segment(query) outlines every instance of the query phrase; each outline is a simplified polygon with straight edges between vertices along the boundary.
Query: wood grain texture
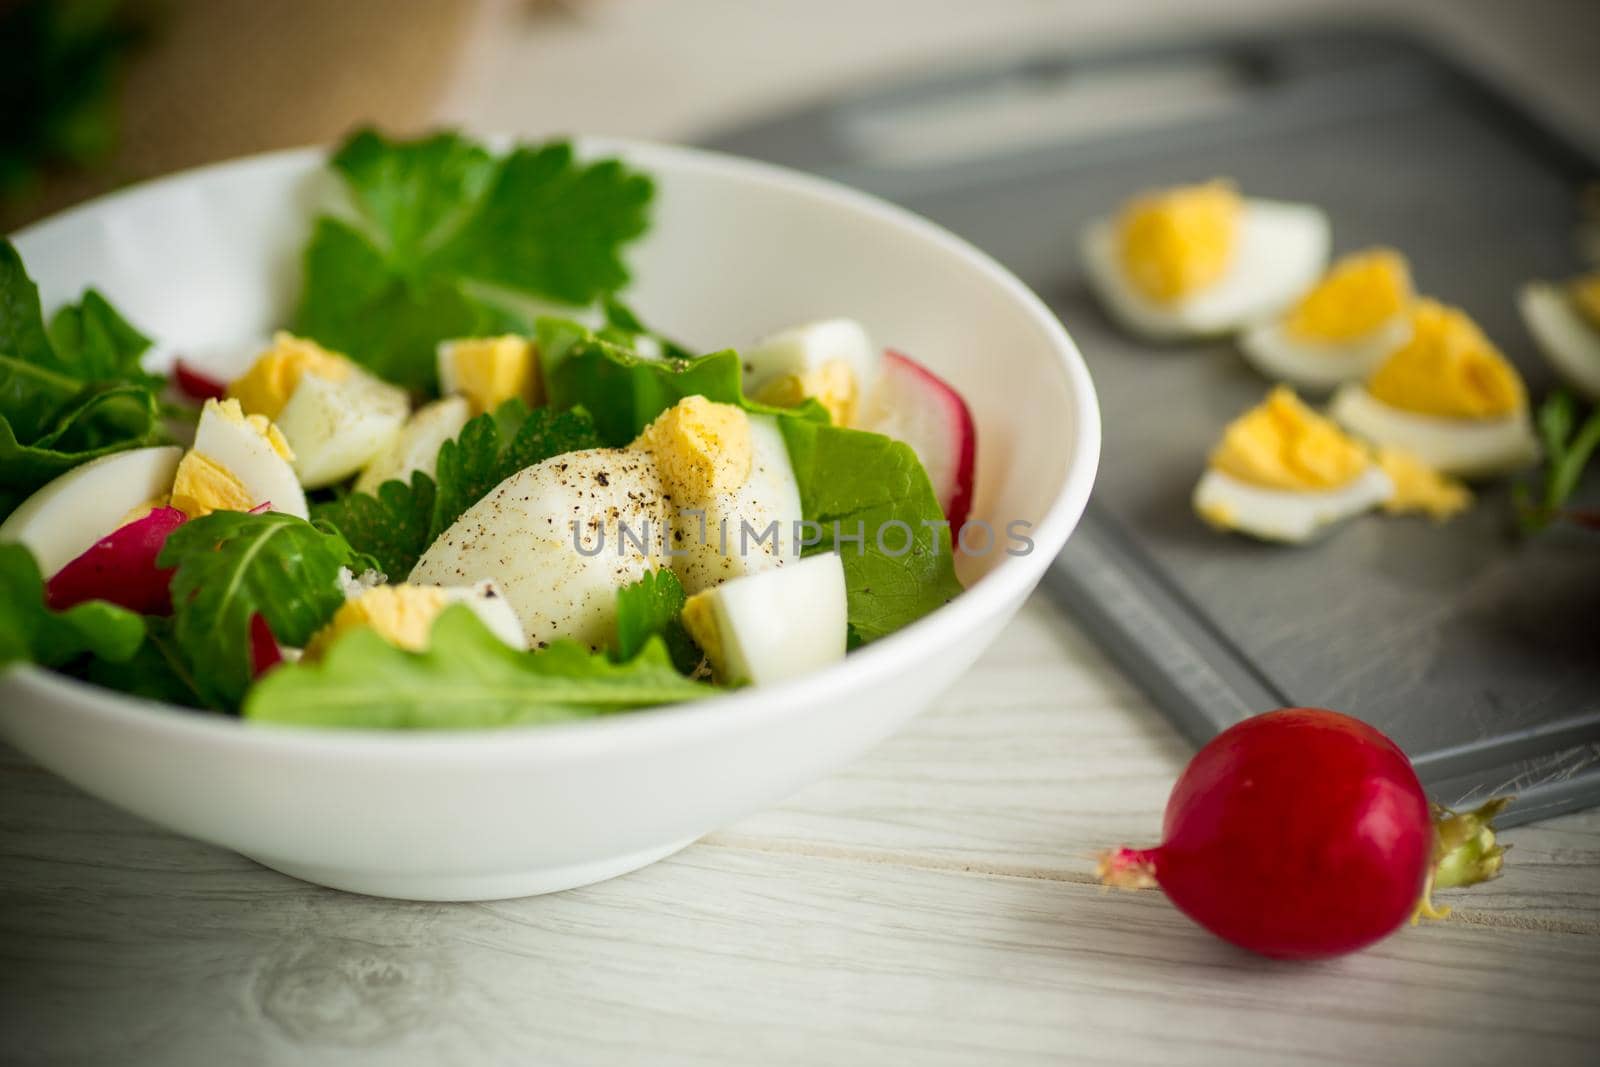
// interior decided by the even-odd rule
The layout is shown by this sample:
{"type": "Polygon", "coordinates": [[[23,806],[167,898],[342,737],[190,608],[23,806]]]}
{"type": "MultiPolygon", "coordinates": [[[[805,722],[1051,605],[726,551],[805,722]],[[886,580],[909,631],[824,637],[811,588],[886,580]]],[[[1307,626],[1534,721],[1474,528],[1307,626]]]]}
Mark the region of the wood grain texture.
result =
{"type": "Polygon", "coordinates": [[[1407,931],[1354,958],[1309,966],[1280,965],[1238,953],[1198,930],[1155,893],[1107,893],[1092,882],[1092,851],[1110,842],[1149,839],[1187,746],[1051,607],[1036,600],[940,706],[845,772],[637,874],[567,894],[480,905],[408,904],[347,895],[298,883],[222,850],[176,837],[99,803],[8,750],[0,774],[0,1058],[32,1063],[371,1063],[1130,1062],[1503,1062],[1513,1057],[1579,1064],[1600,1041],[1600,815],[1582,814],[1510,831],[1514,859],[1501,881],[1455,896],[1458,918],[1407,931]]]}

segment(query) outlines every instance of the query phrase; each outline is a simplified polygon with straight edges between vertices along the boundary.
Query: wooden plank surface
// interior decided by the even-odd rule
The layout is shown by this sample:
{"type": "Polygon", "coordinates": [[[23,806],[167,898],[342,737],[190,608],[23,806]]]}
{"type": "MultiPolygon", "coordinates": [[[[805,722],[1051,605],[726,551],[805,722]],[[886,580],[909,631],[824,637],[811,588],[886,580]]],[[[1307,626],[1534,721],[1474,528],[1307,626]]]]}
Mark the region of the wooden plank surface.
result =
{"type": "Polygon", "coordinates": [[[1106,893],[1092,882],[1092,852],[1109,843],[1150,839],[1187,746],[1050,605],[1036,599],[941,705],[847,771],[637,874],[563,895],[478,905],[405,904],[347,895],[298,883],[222,850],[181,839],[103,805],[9,751],[0,770],[0,1050],[21,1062],[217,1063],[750,1062],[1281,1062],[1287,1057],[1344,1062],[1580,1063],[1600,1042],[1600,814],[1580,814],[1510,831],[1512,862],[1504,879],[1454,897],[1456,919],[1411,929],[1354,958],[1301,967],[1254,959],[1213,940],[1152,893],[1106,893]]]}

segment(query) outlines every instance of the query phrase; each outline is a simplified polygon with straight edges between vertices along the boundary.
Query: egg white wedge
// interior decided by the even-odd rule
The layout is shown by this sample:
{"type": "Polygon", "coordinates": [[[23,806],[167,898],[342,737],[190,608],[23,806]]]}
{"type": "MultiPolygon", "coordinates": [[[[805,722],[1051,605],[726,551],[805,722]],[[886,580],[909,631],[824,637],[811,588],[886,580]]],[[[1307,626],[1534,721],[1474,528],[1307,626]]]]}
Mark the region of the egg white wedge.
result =
{"type": "Polygon", "coordinates": [[[408,482],[414,472],[420,471],[432,476],[435,472],[438,454],[444,443],[457,437],[471,417],[470,403],[462,396],[449,396],[419,408],[407,421],[389,445],[368,463],[354,484],[354,491],[372,494],[386,481],[397,480],[408,482]]]}
{"type": "Polygon", "coordinates": [[[1540,449],[1525,408],[1506,416],[1476,419],[1430,415],[1402,410],[1377,399],[1360,384],[1352,383],[1341,387],[1333,398],[1328,413],[1347,430],[1374,443],[1403,449],[1438,471],[1461,477],[1485,477],[1525,468],[1539,459],[1540,449]]]}
{"type": "Polygon", "coordinates": [[[1311,491],[1290,491],[1253,485],[1220,471],[1208,468],[1193,493],[1193,506],[1199,515],[1214,526],[1245,533],[1264,540],[1295,544],[1304,543],[1331,526],[1376,507],[1394,494],[1394,484],[1382,470],[1372,466],[1345,484],[1334,489],[1311,491]]]}
{"type": "Polygon", "coordinates": [[[749,476],[739,490],[716,494],[706,501],[673,501],[670,562],[686,592],[693,594],[721,582],[777,568],[796,555],[793,542],[796,525],[803,518],[798,487],[781,432],[774,417],[756,415],[749,418],[752,458],[749,476]]]}
{"type": "Polygon", "coordinates": [[[817,396],[835,417],[836,423],[848,425],[855,421],[851,416],[876,385],[883,369],[883,355],[860,322],[847,318],[834,318],[804,324],[770,335],[751,346],[742,355],[745,392],[754,397],[785,379],[793,379],[804,386],[806,395],[817,396]]]}
{"type": "Polygon", "coordinates": [[[1156,302],[1135,289],[1126,278],[1120,258],[1115,219],[1102,217],[1088,224],[1081,238],[1081,249],[1088,281],[1110,314],[1127,330],[1155,341],[1225,334],[1277,315],[1315,282],[1329,258],[1330,228],[1325,213],[1311,205],[1247,198],[1242,204],[1233,256],[1223,276],[1199,291],[1170,303],[1156,302]]]}
{"type": "Polygon", "coordinates": [[[272,510],[305,518],[309,515],[304,491],[291,463],[275,449],[271,442],[244,418],[231,414],[238,409],[235,401],[227,401],[227,408],[213,399],[204,404],[197,426],[193,450],[210,459],[236,478],[257,506],[266,505],[272,510]]]}
{"type": "Polygon", "coordinates": [[[464,603],[495,637],[512,648],[524,651],[527,646],[519,618],[494,580],[484,580],[468,586],[445,587],[446,598],[452,603],[464,603]]]}
{"type": "Polygon", "coordinates": [[[1392,351],[1408,341],[1413,333],[1409,317],[1402,313],[1366,336],[1350,341],[1333,343],[1307,341],[1293,335],[1280,320],[1261,323],[1246,330],[1239,339],[1240,349],[1248,361],[1267,378],[1289,382],[1306,391],[1327,392],[1347,382],[1364,380],[1392,351]]]}
{"type": "Polygon", "coordinates": [[[37,561],[46,580],[121,525],[131,512],[162,497],[170,490],[183,450],[175,446],[157,446],[112,453],[70,469],[35,491],[0,525],[0,543],[19,543],[28,548],[37,561]]]}
{"type": "Polygon", "coordinates": [[[781,569],[739,578],[692,596],[684,606],[683,623],[706,654],[718,678],[724,682],[766,685],[805,674],[844,658],[847,641],[847,597],[842,561],[836,553],[826,553],[795,561],[781,569]]]}
{"type": "Polygon", "coordinates": [[[1525,324],[1548,361],[1563,378],[1590,397],[1600,400],[1600,332],[1582,315],[1561,286],[1545,282],[1530,282],[1519,293],[1519,308],[1525,324]]]}
{"type": "Polygon", "coordinates": [[[320,488],[338,483],[363,467],[394,442],[407,418],[410,404],[405,391],[363,372],[355,371],[338,381],[313,374],[304,374],[275,420],[295,455],[294,467],[305,488],[320,488]]]}
{"type": "Polygon", "coordinates": [[[571,638],[597,649],[609,646],[615,634],[617,589],[661,565],[668,514],[664,488],[650,455],[628,449],[595,449],[562,454],[513,474],[465,512],[425,551],[408,579],[412,583],[457,586],[493,578],[518,617],[527,646],[536,647],[559,638],[571,638]]]}

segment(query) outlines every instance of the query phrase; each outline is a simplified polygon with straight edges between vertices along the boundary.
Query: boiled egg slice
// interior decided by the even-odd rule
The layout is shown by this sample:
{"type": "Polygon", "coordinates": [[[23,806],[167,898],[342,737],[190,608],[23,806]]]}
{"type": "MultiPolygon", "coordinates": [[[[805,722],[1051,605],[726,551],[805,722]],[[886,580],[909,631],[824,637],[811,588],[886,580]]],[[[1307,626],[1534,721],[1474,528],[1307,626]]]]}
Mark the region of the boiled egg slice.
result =
{"type": "Polygon", "coordinates": [[[1464,477],[1486,476],[1523,468],[1539,459],[1540,450],[1531,426],[1525,386],[1515,369],[1463,311],[1425,299],[1413,310],[1413,336],[1385,359],[1365,382],[1345,384],[1335,395],[1330,410],[1335,419],[1352,432],[1379,445],[1402,449],[1438,471],[1464,477]]]}
{"type": "Polygon", "coordinates": [[[1600,400],[1600,273],[1595,273],[1562,285],[1545,282],[1530,282],[1519,295],[1519,307],[1525,324],[1551,365],[1570,383],[1593,399],[1600,400]]]}
{"type": "Polygon", "coordinates": [[[572,638],[596,650],[611,646],[616,633],[616,591],[662,565],[664,540],[669,527],[667,492],[651,455],[633,449],[593,449],[558,455],[513,474],[461,515],[423,554],[408,579],[412,584],[458,586],[493,578],[518,618],[527,647],[540,647],[558,638],[572,638]]]}
{"type": "Polygon", "coordinates": [[[1366,378],[1387,355],[1410,339],[1411,327],[1410,311],[1414,296],[1408,265],[1401,253],[1381,247],[1347,255],[1335,263],[1322,279],[1280,318],[1248,328],[1240,338],[1240,348],[1248,360],[1268,378],[1287,381],[1307,390],[1330,390],[1343,383],[1366,378]]]}
{"type": "Polygon", "coordinates": [[[354,484],[355,492],[374,494],[383,483],[390,480],[409,482],[414,473],[420,471],[432,477],[435,473],[438,455],[444,443],[457,437],[471,417],[470,403],[462,396],[449,396],[419,408],[410,418],[390,445],[366,466],[354,484]]]}
{"type": "Polygon", "coordinates": [[[788,407],[808,397],[816,398],[828,411],[835,426],[853,426],[864,399],[873,390],[883,370],[883,355],[860,323],[849,318],[835,318],[803,324],[766,337],[743,353],[744,387],[747,394],[759,402],[788,407]]]}
{"type": "Polygon", "coordinates": [[[799,490],[775,417],[749,415],[739,407],[692,395],[659,415],[631,446],[652,456],[670,500],[671,541],[668,560],[688,593],[694,593],[718,583],[782,566],[793,553],[794,530],[802,517],[799,490]]]}
{"type": "Polygon", "coordinates": [[[1329,526],[1373,508],[1393,495],[1394,485],[1359,443],[1342,433],[1333,422],[1309,409],[1288,387],[1278,385],[1261,404],[1230,422],[1193,494],[1193,506],[1200,517],[1214,527],[1245,533],[1268,541],[1303,543],[1329,526]]]}
{"type": "Polygon", "coordinates": [[[734,579],[691,596],[685,603],[682,619],[686,629],[703,650],[717,678],[726,683],[770,684],[805,674],[844,658],[847,645],[847,596],[841,557],[833,552],[794,561],[784,568],[734,579]]]}
{"type": "Polygon", "coordinates": [[[461,586],[382,584],[361,590],[342,605],[327,624],[310,639],[304,651],[304,659],[317,660],[342,635],[356,629],[371,629],[388,643],[411,652],[426,650],[434,622],[450,604],[465,604],[497,639],[519,651],[526,648],[519,620],[493,581],[461,586]]]}
{"type": "Polygon", "coordinates": [[[218,510],[249,510],[265,505],[272,510],[307,518],[307,501],[292,464],[294,455],[278,428],[262,415],[246,415],[236,398],[205,402],[197,425],[194,446],[179,462],[171,488],[171,504],[194,518],[218,510]]]}
{"type": "Polygon", "coordinates": [[[406,392],[373,376],[342,355],[328,351],[312,341],[281,331],[245,374],[229,385],[229,393],[247,413],[273,420],[293,451],[296,473],[305,488],[319,488],[335,484],[359,470],[395,440],[410,410],[406,392]]]}
{"type": "Polygon", "coordinates": [[[1228,182],[1215,182],[1148,192],[1129,202],[1115,218],[1096,219],[1085,228],[1081,243],[1087,278],[1109,313],[1131,332],[1156,340],[1223,334],[1274,316],[1312,286],[1327,260],[1330,227],[1324,213],[1311,205],[1241,198],[1228,182]]]}
{"type": "Polygon", "coordinates": [[[35,557],[44,578],[48,579],[104,537],[165,499],[172,485],[184,450],[175,446],[157,446],[112,453],[66,471],[31,494],[0,525],[0,543],[22,543],[35,557]]]}
{"type": "Polygon", "coordinates": [[[542,381],[535,347],[529,339],[514,334],[494,337],[461,338],[442,342],[437,346],[437,366],[441,392],[446,395],[460,394],[468,400],[475,414],[493,411],[508,399],[519,398],[531,406],[539,404],[542,391],[542,381]]]}

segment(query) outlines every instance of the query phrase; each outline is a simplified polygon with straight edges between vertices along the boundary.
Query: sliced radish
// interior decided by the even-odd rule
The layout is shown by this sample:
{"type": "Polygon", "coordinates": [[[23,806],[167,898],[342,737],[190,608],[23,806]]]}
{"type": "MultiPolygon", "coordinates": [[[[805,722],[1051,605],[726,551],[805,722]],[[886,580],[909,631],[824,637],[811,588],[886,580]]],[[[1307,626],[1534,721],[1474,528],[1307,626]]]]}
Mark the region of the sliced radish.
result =
{"type": "Polygon", "coordinates": [[[282,661],[283,657],[282,651],[263,615],[258,612],[251,615],[249,630],[252,673],[252,677],[259,677],[282,661]]]}
{"type": "Polygon", "coordinates": [[[187,519],[179,509],[159,507],[137,520],[116,529],[66,565],[50,579],[46,586],[47,603],[58,611],[97,598],[145,614],[166,614],[172,611],[168,586],[172,570],[156,567],[156,560],[169,534],[187,519]]]}
{"type": "Polygon", "coordinates": [[[955,537],[968,516],[972,504],[976,446],[976,426],[966,402],[951,385],[915,361],[892,350],[887,350],[879,382],[858,426],[903,441],[913,448],[927,473],[955,537]]]}
{"type": "Polygon", "coordinates": [[[174,381],[178,389],[187,396],[197,401],[215,398],[220,400],[226,396],[227,384],[216,379],[198,370],[180,358],[176,362],[174,368],[174,381]]]}

